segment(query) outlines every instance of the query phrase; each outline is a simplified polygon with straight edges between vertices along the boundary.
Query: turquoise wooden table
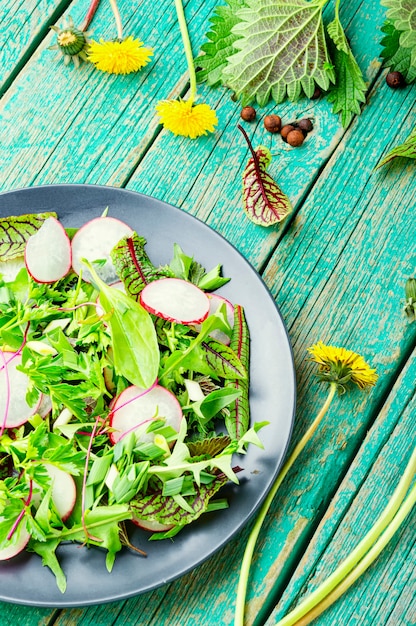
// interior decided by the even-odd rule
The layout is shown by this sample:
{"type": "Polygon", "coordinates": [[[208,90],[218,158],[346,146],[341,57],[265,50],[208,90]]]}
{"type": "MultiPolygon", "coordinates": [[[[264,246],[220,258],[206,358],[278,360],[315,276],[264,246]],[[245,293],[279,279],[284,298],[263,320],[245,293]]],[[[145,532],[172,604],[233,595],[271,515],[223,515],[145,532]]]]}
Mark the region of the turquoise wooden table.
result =
{"type": "MultiPolygon", "coordinates": [[[[241,104],[232,99],[230,90],[198,85],[199,98],[216,110],[219,122],[214,132],[193,140],[175,135],[161,127],[154,108],[161,99],[188,97],[189,77],[173,0],[119,1],[126,33],[139,37],[154,50],[151,60],[139,73],[112,75],[95,70],[90,63],[66,66],[49,47],[57,41],[50,25],[61,24],[69,15],[81,25],[89,3],[85,0],[3,0],[0,9],[2,27],[0,129],[0,190],[6,191],[29,186],[62,183],[87,183],[127,188],[164,200],[199,218],[232,243],[262,276],[283,315],[293,348],[297,378],[297,410],[290,450],[296,445],[322,403],[326,392],[315,376],[316,368],[307,357],[307,348],[319,341],[359,352],[380,376],[376,386],[365,394],[357,389],[336,399],[317,435],[287,476],[268,513],[256,547],[247,593],[246,624],[272,626],[333,571],[371,526],[386,505],[405,468],[415,444],[416,326],[403,313],[405,283],[415,272],[415,201],[416,179],[414,160],[401,158],[375,170],[382,156],[409,136],[415,124],[415,85],[390,90],[380,60],[382,27],[386,11],[379,0],[344,0],[341,4],[341,17],[367,86],[362,112],[344,128],[327,99],[302,99],[258,108],[255,122],[243,123],[255,146],[266,145],[274,155],[269,170],[292,201],[293,211],[283,224],[267,228],[250,222],[242,208],[241,175],[250,153],[239,129],[241,104]],[[314,126],[301,147],[292,147],[264,128],[263,117],[271,112],[279,115],[284,122],[311,117],[314,126]]],[[[1,625],[116,625],[169,626],[233,624],[238,573],[253,519],[232,541],[198,568],[172,583],[124,601],[78,608],[41,608],[2,603],[0,617],[1,625]]],[[[416,622],[415,583],[415,515],[411,513],[372,567],[330,608],[315,621],[319,626],[348,625],[410,626],[416,622]]],[[[184,6],[195,56],[204,40],[217,0],[188,0],[184,6]]],[[[110,3],[102,0],[91,27],[93,36],[111,40],[115,33],[110,3]]],[[[332,1],[325,9],[328,20],[334,9],[332,1]]]]}

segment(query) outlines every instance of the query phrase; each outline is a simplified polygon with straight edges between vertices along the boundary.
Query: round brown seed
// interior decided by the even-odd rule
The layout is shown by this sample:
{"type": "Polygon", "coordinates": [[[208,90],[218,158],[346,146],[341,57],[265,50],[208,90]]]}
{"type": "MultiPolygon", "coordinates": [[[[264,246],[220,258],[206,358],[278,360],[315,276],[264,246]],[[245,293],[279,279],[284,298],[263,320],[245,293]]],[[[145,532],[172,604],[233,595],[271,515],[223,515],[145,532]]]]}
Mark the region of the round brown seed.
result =
{"type": "Polygon", "coordinates": [[[241,111],[240,116],[244,121],[249,121],[247,122],[253,121],[256,117],[256,111],[253,107],[249,106],[245,106],[241,111]]]}
{"type": "Polygon", "coordinates": [[[281,119],[278,115],[272,114],[270,115],[265,116],[264,121],[264,126],[266,130],[272,133],[276,133],[280,132],[281,126],[281,119]]]}
{"type": "Polygon", "coordinates": [[[296,129],[295,128],[293,125],[289,124],[284,126],[281,129],[281,136],[284,141],[287,141],[287,137],[288,133],[296,129]]]}
{"type": "Polygon", "coordinates": [[[297,125],[302,131],[310,132],[313,128],[313,126],[312,121],[308,118],[304,118],[300,120],[297,125]]]}
{"type": "Polygon", "coordinates": [[[292,146],[295,147],[301,146],[304,140],[304,135],[301,129],[295,129],[290,131],[287,135],[287,143],[292,146]]]}
{"type": "Polygon", "coordinates": [[[386,76],[386,81],[388,86],[394,89],[399,88],[405,86],[405,80],[403,74],[400,73],[402,72],[396,71],[391,71],[393,72],[389,72],[386,76]]]}

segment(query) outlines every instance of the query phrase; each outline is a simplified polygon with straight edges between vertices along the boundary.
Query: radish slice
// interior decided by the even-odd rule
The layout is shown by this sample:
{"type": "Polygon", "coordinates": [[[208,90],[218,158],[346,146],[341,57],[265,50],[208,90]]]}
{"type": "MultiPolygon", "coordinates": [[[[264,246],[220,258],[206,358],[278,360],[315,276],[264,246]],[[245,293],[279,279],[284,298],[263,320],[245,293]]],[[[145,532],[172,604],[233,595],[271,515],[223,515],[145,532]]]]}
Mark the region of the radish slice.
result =
{"type": "MultiPolygon", "coordinates": [[[[69,518],[74,508],[76,500],[76,486],[73,477],[67,472],[49,463],[44,463],[43,466],[51,480],[52,489],[51,498],[62,520],[65,521],[69,518]]],[[[40,505],[40,494],[34,494],[32,501],[36,507],[40,505]]]]}
{"type": "Polygon", "coordinates": [[[114,283],[119,280],[112,262],[110,256],[111,251],[118,242],[125,236],[132,234],[132,229],[125,223],[115,218],[107,217],[99,217],[88,222],[78,230],[72,240],[72,266],[74,271],[78,274],[82,271],[82,278],[88,282],[91,282],[91,277],[86,267],[82,262],[83,257],[91,262],[105,259],[106,263],[102,266],[97,264],[95,267],[97,273],[102,280],[108,284],[114,283]]]}
{"type": "Polygon", "coordinates": [[[36,413],[40,404],[41,397],[35,406],[29,406],[26,401],[26,394],[29,383],[29,377],[15,368],[20,365],[22,361],[21,356],[15,353],[9,353],[0,351],[0,428],[15,428],[27,422],[30,417],[36,413]]]}
{"type": "Polygon", "coordinates": [[[173,528],[174,524],[166,524],[155,521],[142,519],[143,518],[135,517],[133,515],[132,521],[134,524],[145,530],[153,532],[164,532],[169,530],[173,528]]]}
{"type": "Polygon", "coordinates": [[[149,283],[142,291],[140,295],[140,301],[143,307],[149,312],[170,321],[178,322],[182,324],[196,324],[201,322],[208,316],[209,308],[209,301],[207,296],[203,291],[193,284],[182,279],[170,278],[163,278],[149,283]]]}
{"type": "MultiPolygon", "coordinates": [[[[17,539],[16,541],[13,535],[13,541],[10,545],[3,548],[0,552],[0,561],[6,560],[10,559],[18,554],[24,550],[31,536],[27,529],[23,527],[24,522],[23,519],[18,528],[14,534],[17,534],[17,539]],[[19,527],[22,526],[22,528],[19,527]]],[[[13,525],[14,522],[10,524],[10,529],[13,525]]]]}
{"type": "Polygon", "coordinates": [[[183,414],[178,399],[169,391],[158,384],[148,390],[144,390],[136,386],[131,386],[121,392],[113,406],[110,418],[110,425],[113,430],[110,435],[110,439],[114,444],[118,442],[122,436],[143,426],[140,436],[140,442],[152,442],[155,434],[144,432],[153,420],[162,418],[166,420],[166,424],[172,426],[178,433],[183,414]]]}
{"type": "Polygon", "coordinates": [[[62,225],[55,218],[51,217],[44,222],[39,230],[27,240],[25,251],[25,261],[26,267],[29,273],[36,282],[43,283],[52,283],[64,277],[69,271],[71,267],[71,246],[69,238],[62,225]]]}
{"type": "MultiPolygon", "coordinates": [[[[226,314],[228,322],[231,328],[233,328],[234,322],[234,307],[232,303],[228,300],[220,295],[214,294],[207,294],[209,301],[209,315],[214,314],[219,308],[222,304],[226,304],[226,314]]],[[[214,329],[209,336],[225,344],[226,345],[230,345],[230,337],[224,332],[218,329],[214,329]]],[[[199,332],[201,327],[200,325],[195,325],[195,329],[199,332]]]]}

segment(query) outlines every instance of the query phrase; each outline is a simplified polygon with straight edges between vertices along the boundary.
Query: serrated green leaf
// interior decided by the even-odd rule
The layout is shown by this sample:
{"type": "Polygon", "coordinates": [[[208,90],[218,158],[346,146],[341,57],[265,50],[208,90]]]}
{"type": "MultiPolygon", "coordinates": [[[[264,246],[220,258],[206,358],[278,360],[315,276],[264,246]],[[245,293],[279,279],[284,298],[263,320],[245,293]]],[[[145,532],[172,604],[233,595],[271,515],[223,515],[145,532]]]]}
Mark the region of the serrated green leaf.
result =
{"type": "Polygon", "coordinates": [[[228,57],[235,51],[233,45],[238,37],[230,31],[239,21],[237,14],[238,10],[246,5],[244,0],[226,0],[227,4],[224,6],[217,6],[214,10],[214,14],[210,19],[211,29],[206,36],[209,41],[205,43],[201,46],[201,50],[204,54],[200,56],[195,60],[195,64],[201,68],[197,72],[197,81],[200,82],[206,81],[210,86],[215,87],[223,83],[223,70],[226,66],[228,57]]]}
{"type": "Polygon", "coordinates": [[[387,8],[386,17],[392,21],[397,31],[400,31],[399,45],[410,49],[411,59],[411,65],[416,67],[416,29],[415,6],[414,0],[381,0],[381,4],[387,8]]]}
{"type": "Polygon", "coordinates": [[[400,46],[400,37],[401,33],[395,28],[394,24],[391,20],[387,20],[381,29],[385,35],[380,42],[383,48],[380,54],[383,60],[383,66],[390,68],[390,71],[398,71],[404,76],[406,83],[410,84],[416,80],[416,65],[412,65],[411,60],[411,49],[400,46]]]}
{"type": "Polygon", "coordinates": [[[334,85],[330,86],[327,98],[329,102],[333,103],[333,113],[341,113],[341,122],[344,127],[348,126],[354,114],[360,115],[361,110],[360,103],[365,102],[365,95],[367,87],[362,75],[361,70],[353,54],[341,25],[337,18],[338,23],[337,27],[328,28],[328,34],[330,37],[330,49],[335,65],[336,80],[334,85]],[[335,40],[331,39],[334,34],[335,40]]]}
{"type": "Polygon", "coordinates": [[[41,227],[45,220],[51,217],[57,217],[56,212],[45,212],[47,213],[30,214],[0,218],[0,261],[8,261],[23,256],[27,240],[41,227]]]}
{"type": "Polygon", "coordinates": [[[416,126],[405,141],[405,142],[398,146],[394,148],[378,163],[377,168],[378,168],[387,163],[393,159],[398,157],[402,157],[416,159],[416,126]]]}
{"type": "Polygon", "coordinates": [[[303,90],[309,98],[313,93],[316,84],[324,90],[328,89],[330,82],[334,82],[335,76],[327,50],[322,18],[322,9],[327,0],[290,0],[286,2],[281,0],[268,4],[261,0],[247,0],[247,7],[236,12],[240,22],[231,30],[238,38],[233,45],[238,51],[229,57],[227,67],[222,71],[226,84],[241,98],[243,106],[256,99],[260,106],[265,106],[271,97],[279,104],[286,96],[291,100],[298,100],[303,90]]]}
{"type": "Polygon", "coordinates": [[[279,187],[270,175],[266,171],[271,161],[271,152],[264,146],[260,146],[254,151],[256,156],[252,156],[248,161],[243,173],[243,206],[246,213],[250,220],[256,224],[264,226],[270,226],[280,222],[292,211],[292,205],[288,197],[279,187]]]}
{"type": "Polygon", "coordinates": [[[50,569],[55,576],[56,583],[61,593],[65,593],[67,584],[66,577],[58,560],[56,554],[56,550],[61,540],[59,537],[55,539],[50,539],[46,542],[38,541],[30,541],[29,549],[42,557],[42,564],[50,569]]]}

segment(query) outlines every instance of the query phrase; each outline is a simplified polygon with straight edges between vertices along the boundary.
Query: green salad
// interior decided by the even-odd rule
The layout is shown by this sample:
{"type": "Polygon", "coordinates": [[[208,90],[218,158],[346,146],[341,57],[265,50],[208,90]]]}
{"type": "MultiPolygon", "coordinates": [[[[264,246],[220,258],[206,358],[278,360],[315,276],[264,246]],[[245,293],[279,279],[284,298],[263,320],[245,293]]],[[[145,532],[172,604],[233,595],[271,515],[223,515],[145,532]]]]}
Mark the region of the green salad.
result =
{"type": "Polygon", "coordinates": [[[64,593],[67,581],[55,551],[61,543],[70,541],[106,549],[106,566],[110,572],[117,553],[125,546],[145,554],[145,546],[132,545],[128,534],[131,522],[147,530],[149,540],[170,538],[202,515],[228,506],[219,491],[228,481],[239,482],[235,454],[244,454],[250,444],[262,446],[257,433],[264,423],[249,425],[249,333],[242,306],[214,292],[229,280],[221,275],[221,265],[207,271],[175,243],[169,265],[156,267],[146,253],[146,240],[121,221],[104,214],[78,229],[64,229],[54,213],[0,218],[0,560],[12,559],[24,549],[38,554],[55,575],[59,589],[64,593]]]}

